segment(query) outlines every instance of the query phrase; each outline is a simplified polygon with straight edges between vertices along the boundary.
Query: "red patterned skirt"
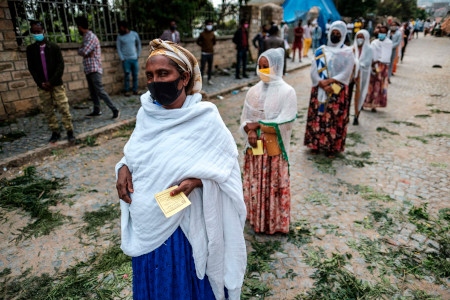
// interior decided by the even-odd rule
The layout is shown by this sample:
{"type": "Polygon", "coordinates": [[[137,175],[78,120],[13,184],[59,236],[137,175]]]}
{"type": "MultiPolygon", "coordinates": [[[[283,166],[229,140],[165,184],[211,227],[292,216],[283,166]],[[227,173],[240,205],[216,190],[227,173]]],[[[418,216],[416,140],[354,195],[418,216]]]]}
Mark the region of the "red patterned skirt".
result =
{"type": "Polygon", "coordinates": [[[319,102],[317,98],[318,91],[318,87],[313,87],[311,91],[311,95],[307,119],[304,145],[314,150],[320,150],[331,153],[344,151],[347,132],[347,125],[349,121],[350,100],[348,96],[348,86],[341,84],[341,93],[332,96],[329,100],[323,114],[319,116],[318,112],[319,102]]]}
{"type": "Polygon", "coordinates": [[[381,63],[378,63],[378,70],[375,74],[371,73],[369,88],[368,86],[368,91],[363,107],[366,108],[387,107],[387,92],[389,83],[388,82],[388,75],[389,65],[381,63]]]}
{"type": "Polygon", "coordinates": [[[255,232],[260,233],[274,234],[275,232],[288,233],[289,229],[290,215],[290,183],[288,162],[283,159],[282,154],[275,156],[268,156],[266,152],[262,155],[254,156],[248,148],[244,162],[243,179],[244,199],[247,209],[247,218],[253,227],[255,232]]]}

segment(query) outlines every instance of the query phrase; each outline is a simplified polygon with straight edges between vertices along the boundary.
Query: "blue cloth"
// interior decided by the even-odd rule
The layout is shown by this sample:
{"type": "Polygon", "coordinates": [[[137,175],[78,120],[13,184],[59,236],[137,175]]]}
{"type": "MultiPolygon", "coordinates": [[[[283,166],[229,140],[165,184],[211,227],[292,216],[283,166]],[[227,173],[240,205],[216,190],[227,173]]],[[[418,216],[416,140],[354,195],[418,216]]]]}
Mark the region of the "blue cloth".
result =
{"type": "Polygon", "coordinates": [[[213,292],[206,274],[203,280],[198,279],[192,255],[192,248],[180,227],[165,241],[165,243],[155,250],[147,254],[137,257],[132,257],[133,281],[133,300],[203,300],[215,299],[213,292]]]}
{"type": "Polygon", "coordinates": [[[129,31],[129,33],[117,36],[116,45],[119,56],[122,61],[124,60],[133,59],[135,60],[139,58],[141,51],[142,47],[140,39],[138,34],[134,31],[129,31]]]}
{"type": "Polygon", "coordinates": [[[122,62],[124,73],[124,92],[128,92],[130,89],[130,73],[132,76],[132,91],[136,93],[138,92],[138,74],[139,70],[138,61],[137,59],[127,59],[122,62]]]}

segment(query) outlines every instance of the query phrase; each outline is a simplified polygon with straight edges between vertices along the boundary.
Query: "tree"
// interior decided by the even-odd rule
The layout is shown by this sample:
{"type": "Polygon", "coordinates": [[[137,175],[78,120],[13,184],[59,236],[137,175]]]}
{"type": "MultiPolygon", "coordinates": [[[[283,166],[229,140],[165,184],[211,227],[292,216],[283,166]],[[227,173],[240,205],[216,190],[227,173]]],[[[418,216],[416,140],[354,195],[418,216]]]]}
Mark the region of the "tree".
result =
{"type": "Polygon", "coordinates": [[[408,20],[416,16],[417,5],[416,0],[385,0],[379,3],[377,9],[377,14],[384,16],[392,16],[397,18],[401,20],[408,20]]]}
{"type": "Polygon", "coordinates": [[[369,13],[375,13],[378,2],[377,0],[357,0],[343,1],[335,0],[335,4],[337,9],[339,13],[343,16],[354,18],[362,16],[366,16],[369,13]]]}
{"type": "Polygon", "coordinates": [[[128,20],[132,26],[141,32],[159,32],[160,35],[164,29],[168,28],[170,21],[174,20],[177,24],[178,30],[182,36],[190,36],[195,23],[197,12],[203,10],[212,10],[212,6],[210,2],[206,0],[193,0],[189,1],[183,0],[174,0],[170,1],[164,0],[148,0],[144,1],[140,0],[127,0],[128,4],[128,20]]]}

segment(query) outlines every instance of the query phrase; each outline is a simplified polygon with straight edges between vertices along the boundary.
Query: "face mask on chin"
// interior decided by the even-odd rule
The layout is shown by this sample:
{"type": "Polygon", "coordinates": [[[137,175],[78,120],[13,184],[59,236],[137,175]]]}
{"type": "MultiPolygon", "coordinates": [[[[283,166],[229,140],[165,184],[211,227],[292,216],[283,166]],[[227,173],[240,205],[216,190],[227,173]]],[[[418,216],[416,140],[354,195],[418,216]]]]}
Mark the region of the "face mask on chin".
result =
{"type": "Polygon", "coordinates": [[[179,78],[173,81],[167,82],[152,82],[148,84],[148,89],[151,94],[153,99],[157,101],[160,105],[166,106],[171,105],[179,96],[183,90],[183,87],[178,91],[178,84],[181,79],[181,75],[179,78]]]}

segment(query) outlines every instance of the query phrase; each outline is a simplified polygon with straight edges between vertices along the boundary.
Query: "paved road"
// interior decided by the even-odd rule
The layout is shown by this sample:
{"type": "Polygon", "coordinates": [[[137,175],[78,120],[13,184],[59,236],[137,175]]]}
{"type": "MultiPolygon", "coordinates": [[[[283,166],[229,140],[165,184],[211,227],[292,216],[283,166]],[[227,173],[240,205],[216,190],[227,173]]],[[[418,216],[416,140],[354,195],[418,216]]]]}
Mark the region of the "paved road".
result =
{"type": "MultiPolygon", "coordinates": [[[[298,70],[286,76],[286,81],[295,87],[298,97],[298,118],[294,129],[290,154],[292,197],[291,221],[294,225],[291,238],[281,235],[256,235],[247,225],[245,232],[249,253],[253,251],[252,242],[280,241],[282,250],[275,251],[269,264],[270,272],[256,274],[272,293],[265,299],[293,299],[300,294],[312,290],[315,281],[310,277],[314,272],[307,258],[320,247],[329,255],[336,253],[353,255],[345,269],[359,278],[374,283],[379,282],[379,271],[377,267],[372,275],[368,270],[369,258],[354,246],[370,239],[382,245],[382,255],[390,247],[409,246],[417,255],[440,247],[428,235],[418,232],[417,227],[405,219],[405,214],[413,205],[418,207],[427,202],[429,215],[436,216],[439,209],[449,208],[450,142],[450,72],[449,39],[429,37],[410,41],[403,63],[399,65],[388,91],[388,107],[375,113],[363,111],[358,126],[349,125],[347,147],[343,155],[331,161],[321,156],[313,156],[303,145],[303,139],[310,86],[309,69],[298,70]],[[388,212],[385,223],[373,221],[374,210],[388,212]],[[295,235],[303,229],[310,233],[301,245],[295,243],[295,235]],[[390,219],[392,223],[385,233],[379,229],[390,219]],[[438,64],[443,68],[432,68],[438,64]],[[394,199],[387,202],[381,200],[394,199]]],[[[72,206],[65,204],[57,205],[62,214],[73,217],[72,221],[51,235],[25,241],[16,245],[11,242],[12,234],[27,224],[28,219],[13,211],[6,214],[7,221],[0,225],[0,268],[10,267],[13,275],[18,275],[31,265],[34,273],[62,271],[77,260],[86,260],[92,253],[116,244],[106,235],[118,233],[118,222],[113,229],[101,228],[105,236],[96,240],[84,240],[85,246],[74,235],[82,222],[83,212],[96,210],[103,205],[117,203],[113,166],[120,158],[126,138],[119,133],[109,132],[98,137],[96,147],[71,147],[28,162],[37,166],[39,172],[47,176],[68,176],[69,182],[63,193],[74,194],[72,206]]],[[[399,277],[389,274],[390,282],[398,288],[398,295],[410,295],[411,290],[418,289],[450,300],[450,290],[442,284],[434,284],[432,277],[426,276],[420,281],[411,276],[399,277]]],[[[236,131],[245,94],[241,91],[235,95],[226,95],[224,99],[211,99],[218,107],[225,122],[235,137],[238,146],[242,149],[243,141],[236,131]]],[[[11,168],[2,175],[9,177],[19,174],[20,168],[11,168]]]]}

